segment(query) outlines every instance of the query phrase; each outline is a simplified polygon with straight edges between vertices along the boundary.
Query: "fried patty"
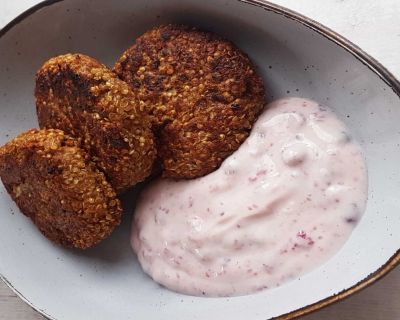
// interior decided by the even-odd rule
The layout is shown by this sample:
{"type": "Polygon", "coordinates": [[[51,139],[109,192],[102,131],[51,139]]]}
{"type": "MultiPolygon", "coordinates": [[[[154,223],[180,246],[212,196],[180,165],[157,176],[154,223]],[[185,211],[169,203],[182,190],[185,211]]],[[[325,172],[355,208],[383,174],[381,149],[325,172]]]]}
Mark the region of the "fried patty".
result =
{"type": "Polygon", "coordinates": [[[49,239],[61,245],[83,249],[91,247],[110,235],[113,230],[120,222],[122,210],[115,192],[104,176],[89,159],[89,155],[79,146],[77,141],[59,130],[38,130],[34,129],[20,135],[12,141],[0,148],[0,175],[5,187],[22,212],[33,221],[42,233],[49,239]]]}
{"type": "Polygon", "coordinates": [[[175,178],[194,178],[213,172],[224,159],[234,152],[248,136],[253,124],[266,103],[263,82],[248,57],[233,44],[212,33],[204,32],[186,26],[168,25],[156,28],[145,33],[137,39],[133,46],[126,50],[116,63],[114,69],[118,76],[132,87],[139,98],[148,106],[158,132],[159,140],[158,154],[163,166],[163,176],[175,178]]]}
{"type": "Polygon", "coordinates": [[[82,145],[90,154],[93,160],[106,175],[111,184],[119,194],[146,178],[151,172],[156,153],[153,134],[151,130],[151,122],[143,104],[135,97],[129,86],[103,65],[94,59],[81,54],[68,54],[53,58],[46,62],[37,73],[35,93],[38,119],[41,128],[53,128],[60,129],[73,136],[82,140],[82,145]]]}

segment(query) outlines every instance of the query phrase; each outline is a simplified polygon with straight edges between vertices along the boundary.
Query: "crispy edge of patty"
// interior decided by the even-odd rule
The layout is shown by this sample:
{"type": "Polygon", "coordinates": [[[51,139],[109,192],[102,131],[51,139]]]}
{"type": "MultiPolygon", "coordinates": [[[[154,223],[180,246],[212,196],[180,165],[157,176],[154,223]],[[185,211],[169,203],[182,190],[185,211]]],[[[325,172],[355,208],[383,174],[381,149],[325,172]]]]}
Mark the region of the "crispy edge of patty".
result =
{"type": "Polygon", "coordinates": [[[234,152],[248,136],[253,125],[265,104],[265,92],[263,82],[249,58],[233,44],[214,34],[186,26],[167,25],[152,29],[139,37],[134,44],[124,52],[114,66],[114,71],[133,88],[140,100],[144,102],[153,116],[158,137],[158,151],[163,167],[163,176],[173,178],[193,178],[205,175],[219,167],[223,160],[234,152]]]}
{"type": "Polygon", "coordinates": [[[54,242],[65,246],[85,249],[93,246],[110,235],[114,228],[120,224],[122,211],[120,203],[115,192],[104,176],[89,159],[89,155],[81,148],[76,140],[70,137],[60,130],[42,130],[32,129],[20,135],[0,148],[0,176],[7,191],[23,213],[33,221],[39,229],[46,237],[54,242]]]}
{"type": "Polygon", "coordinates": [[[151,122],[144,105],[135,96],[130,87],[102,64],[96,60],[83,54],[66,54],[49,60],[37,71],[35,93],[38,118],[41,128],[55,128],[60,129],[73,136],[82,140],[82,145],[90,154],[98,166],[106,175],[113,187],[120,193],[144,180],[151,172],[156,153],[154,138],[151,128],[151,122]]]}

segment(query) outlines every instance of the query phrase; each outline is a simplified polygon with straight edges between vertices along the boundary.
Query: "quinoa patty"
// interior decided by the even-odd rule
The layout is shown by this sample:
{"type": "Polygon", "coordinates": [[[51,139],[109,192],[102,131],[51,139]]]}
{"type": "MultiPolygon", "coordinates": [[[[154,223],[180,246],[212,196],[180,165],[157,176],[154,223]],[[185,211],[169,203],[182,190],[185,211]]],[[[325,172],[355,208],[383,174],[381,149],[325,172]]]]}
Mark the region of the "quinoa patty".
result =
{"type": "Polygon", "coordinates": [[[93,246],[108,236],[120,222],[122,209],[114,191],[103,175],[90,160],[88,154],[79,147],[76,140],[66,135],[61,130],[40,130],[33,129],[20,135],[12,141],[0,148],[0,175],[5,187],[22,212],[33,221],[43,234],[52,241],[62,245],[84,249],[93,246]]]}
{"type": "Polygon", "coordinates": [[[139,182],[144,180],[151,172],[153,163],[156,155],[150,119],[144,107],[134,95],[129,86],[103,65],[94,59],[81,54],[68,54],[53,58],[46,62],[38,72],[36,76],[36,87],[35,91],[37,111],[39,122],[41,128],[55,128],[60,129],[73,136],[82,140],[82,145],[90,154],[93,160],[106,175],[112,186],[120,193],[139,182]]]}
{"type": "Polygon", "coordinates": [[[158,153],[163,166],[163,176],[175,178],[195,178],[211,172],[219,166],[223,160],[235,151],[247,137],[257,117],[265,104],[265,96],[263,82],[247,56],[231,43],[212,33],[204,32],[186,26],[169,25],[156,28],[145,33],[137,39],[133,46],[126,50],[115,65],[114,71],[133,88],[139,99],[149,106],[159,137],[158,153]]]}

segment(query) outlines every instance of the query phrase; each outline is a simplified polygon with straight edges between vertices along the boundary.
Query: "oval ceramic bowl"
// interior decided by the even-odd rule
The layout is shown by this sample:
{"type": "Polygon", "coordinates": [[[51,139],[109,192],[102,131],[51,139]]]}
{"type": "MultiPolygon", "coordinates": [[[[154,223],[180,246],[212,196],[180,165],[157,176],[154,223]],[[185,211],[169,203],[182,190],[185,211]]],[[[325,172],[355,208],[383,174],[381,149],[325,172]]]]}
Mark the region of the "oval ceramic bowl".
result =
{"type": "Polygon", "coordinates": [[[33,8],[15,20],[0,32],[0,144],[23,131],[37,125],[33,92],[35,72],[47,58],[67,52],[79,52],[91,55],[111,66],[123,50],[133,43],[135,37],[151,27],[170,22],[190,24],[216,32],[233,41],[254,60],[265,80],[270,99],[294,95],[314,99],[333,108],[337,114],[348,126],[365,151],[369,170],[369,200],[365,215],[342,250],[328,262],[316,270],[280,287],[253,295],[231,298],[202,298],[180,295],[160,287],[142,272],[129,246],[129,228],[134,200],[134,194],[125,195],[125,204],[130,212],[126,212],[123,224],[109,239],[94,249],[84,252],[64,249],[54,245],[41,236],[31,222],[20,213],[3,188],[0,189],[0,272],[3,279],[28,303],[48,318],[60,320],[89,319],[174,319],[178,320],[199,319],[263,320],[276,317],[288,319],[310,312],[345,297],[377,280],[395,266],[399,260],[400,228],[400,169],[400,129],[400,85],[382,66],[353,45],[321,25],[280,7],[262,1],[216,0],[151,0],[89,0],[66,0],[62,1],[47,1],[33,8]]]}

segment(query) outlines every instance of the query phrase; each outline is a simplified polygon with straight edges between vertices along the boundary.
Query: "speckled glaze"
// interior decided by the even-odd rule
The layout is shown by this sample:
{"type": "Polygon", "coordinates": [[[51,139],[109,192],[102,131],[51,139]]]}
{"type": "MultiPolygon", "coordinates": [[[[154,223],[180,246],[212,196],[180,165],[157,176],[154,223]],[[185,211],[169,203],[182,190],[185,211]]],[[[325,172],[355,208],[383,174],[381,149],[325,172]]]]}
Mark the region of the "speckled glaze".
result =
{"type": "MultiPolygon", "coordinates": [[[[29,304],[52,319],[104,319],[120,318],[125,319],[220,319],[221,315],[232,320],[252,319],[261,320],[277,317],[288,320],[338,300],[370,284],[394,267],[399,260],[400,226],[399,206],[400,172],[398,168],[400,153],[398,124],[400,117],[400,85],[384,68],[357,48],[327,29],[309,20],[263,1],[215,0],[181,0],[93,1],[65,0],[61,1],[49,1],[20,18],[0,32],[0,143],[2,144],[22,131],[36,126],[33,90],[35,72],[46,59],[59,54],[78,51],[92,56],[111,66],[120,54],[133,42],[135,37],[153,26],[169,22],[188,23],[219,33],[233,41],[253,59],[264,79],[271,99],[294,95],[309,98],[331,106],[338,116],[351,130],[352,135],[360,142],[366,156],[369,173],[369,201],[364,217],[338,255],[317,270],[279,288],[248,296],[233,298],[193,298],[174,293],[160,287],[142,272],[129,246],[130,214],[125,215],[122,225],[109,240],[92,250],[85,252],[67,250],[54,246],[42,237],[28,219],[20,214],[4,190],[0,188],[0,274],[29,304]]],[[[134,194],[127,194],[124,199],[126,208],[134,205],[134,194]]]]}

